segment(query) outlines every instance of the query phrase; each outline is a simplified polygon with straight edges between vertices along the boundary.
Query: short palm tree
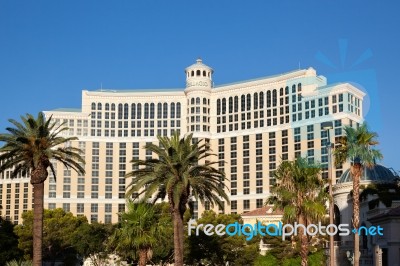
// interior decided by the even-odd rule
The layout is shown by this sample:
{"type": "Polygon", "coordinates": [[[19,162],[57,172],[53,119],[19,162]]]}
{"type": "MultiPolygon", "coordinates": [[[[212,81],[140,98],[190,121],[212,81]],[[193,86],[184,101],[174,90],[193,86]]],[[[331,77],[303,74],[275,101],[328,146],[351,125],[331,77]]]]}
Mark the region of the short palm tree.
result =
{"type": "Polygon", "coordinates": [[[183,266],[184,231],[183,216],[192,195],[203,204],[207,201],[214,205],[214,202],[223,208],[223,199],[229,203],[229,199],[224,190],[225,174],[212,166],[218,162],[212,162],[207,160],[211,154],[207,144],[202,144],[199,142],[192,143],[192,134],[180,139],[179,134],[175,133],[171,138],[167,137],[158,136],[159,145],[151,144],[146,144],[145,148],[155,154],[158,158],[146,160],[132,160],[133,166],[135,170],[127,174],[127,177],[133,177],[131,182],[128,186],[127,196],[137,193],[145,199],[147,199],[165,194],[168,198],[174,226],[174,246],[175,266],[183,266]],[[205,164],[198,163],[205,158],[205,164]]]}
{"type": "Polygon", "coordinates": [[[161,212],[158,212],[153,204],[142,201],[140,202],[134,202],[130,200],[127,206],[127,211],[121,214],[121,227],[117,229],[111,241],[111,245],[114,245],[116,251],[134,258],[139,257],[139,266],[146,266],[147,261],[151,259],[152,251],[155,246],[160,243],[162,239],[169,237],[171,232],[170,225],[171,227],[170,221],[166,220],[162,215],[161,212]]]}
{"type": "Polygon", "coordinates": [[[9,133],[0,134],[0,141],[5,143],[0,149],[0,160],[2,164],[0,167],[0,172],[7,170],[11,170],[11,176],[14,177],[21,173],[26,173],[30,174],[30,181],[33,186],[34,202],[33,250],[33,266],[42,266],[42,244],[43,222],[43,209],[44,183],[48,175],[48,166],[51,169],[54,175],[56,174],[52,165],[51,160],[60,161],[67,167],[69,167],[80,173],[84,173],[84,168],[80,165],[85,162],[80,155],[81,151],[77,148],[62,145],[78,138],[73,137],[67,138],[61,137],[60,133],[68,129],[62,125],[58,126],[52,121],[51,117],[46,121],[44,114],[40,112],[37,117],[31,115],[21,116],[22,123],[16,121],[12,119],[8,120],[15,126],[6,128],[9,133]]]}
{"type": "MultiPolygon", "coordinates": [[[[359,197],[360,181],[364,167],[371,167],[375,164],[376,160],[382,159],[382,155],[379,150],[372,148],[380,143],[376,139],[378,134],[369,131],[366,123],[362,123],[359,127],[355,128],[348,126],[344,128],[345,132],[345,136],[340,139],[339,145],[336,146],[334,152],[335,162],[338,166],[348,160],[351,162],[350,172],[353,180],[353,228],[358,230],[360,222],[359,219],[359,213],[360,201],[359,197]]],[[[360,251],[359,246],[359,235],[354,233],[354,265],[358,266],[359,264],[360,251]]]]}
{"type": "MultiPolygon", "coordinates": [[[[271,190],[272,196],[267,199],[267,204],[273,204],[275,209],[279,209],[283,210],[283,221],[290,223],[296,222],[302,224],[306,227],[310,224],[323,218],[326,213],[326,204],[327,194],[324,188],[326,180],[322,179],[320,174],[321,169],[318,165],[310,164],[305,158],[298,158],[294,161],[283,161],[275,172],[276,183],[271,190]]],[[[300,253],[301,257],[301,265],[304,266],[308,264],[308,254],[309,240],[304,231],[300,226],[299,236],[301,247],[300,253]]]]}

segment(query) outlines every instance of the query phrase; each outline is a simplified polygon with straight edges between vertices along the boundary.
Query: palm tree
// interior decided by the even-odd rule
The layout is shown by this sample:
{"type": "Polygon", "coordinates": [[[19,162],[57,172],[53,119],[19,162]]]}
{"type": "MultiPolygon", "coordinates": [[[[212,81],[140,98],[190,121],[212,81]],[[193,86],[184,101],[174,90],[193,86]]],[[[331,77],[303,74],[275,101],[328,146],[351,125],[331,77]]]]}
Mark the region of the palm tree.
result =
{"type": "Polygon", "coordinates": [[[147,144],[144,148],[154,153],[158,158],[146,160],[132,160],[133,166],[135,170],[127,174],[127,177],[133,177],[131,182],[128,186],[127,197],[131,196],[133,193],[137,193],[145,199],[156,197],[164,194],[168,197],[174,228],[174,257],[176,266],[183,266],[184,231],[183,217],[192,196],[198,200],[203,204],[207,200],[212,206],[216,203],[223,208],[223,202],[221,198],[229,202],[228,197],[224,191],[225,174],[212,166],[218,162],[211,162],[206,159],[211,154],[207,143],[203,144],[196,142],[192,143],[192,134],[180,139],[179,134],[175,133],[171,138],[158,136],[159,145],[151,144],[147,144]],[[204,164],[199,163],[202,159],[206,160],[204,164]]]}
{"type": "Polygon", "coordinates": [[[0,134],[0,141],[5,143],[0,149],[0,160],[2,164],[0,167],[0,172],[7,170],[11,170],[11,176],[15,177],[20,173],[25,174],[30,173],[30,181],[33,186],[34,204],[33,248],[33,266],[42,266],[42,245],[43,223],[43,209],[44,183],[48,175],[48,166],[56,176],[51,160],[58,161],[80,173],[84,174],[84,168],[80,165],[85,163],[80,154],[82,150],[67,145],[63,147],[61,145],[77,139],[74,137],[65,138],[60,136],[60,133],[68,129],[62,124],[58,126],[52,121],[51,117],[46,121],[44,114],[40,112],[36,118],[30,114],[21,117],[22,123],[16,121],[12,119],[8,120],[14,127],[5,128],[9,133],[0,134]]]}
{"type": "Polygon", "coordinates": [[[381,201],[387,208],[391,208],[393,200],[400,200],[400,187],[398,183],[384,183],[370,184],[363,188],[360,194],[360,201],[369,200],[368,203],[371,210],[375,207],[378,207],[381,201]],[[369,196],[375,196],[375,199],[369,199],[369,196]]]}
{"type": "MultiPolygon", "coordinates": [[[[275,209],[279,209],[283,210],[283,220],[288,223],[296,222],[305,226],[324,217],[326,213],[326,204],[327,194],[324,188],[326,180],[322,179],[320,174],[321,170],[318,165],[310,164],[305,158],[298,158],[294,161],[283,161],[275,172],[276,183],[271,190],[272,196],[267,199],[267,204],[273,204],[275,209]]],[[[301,260],[301,265],[304,266],[308,265],[308,253],[309,239],[302,227],[299,227],[299,236],[301,248],[300,250],[301,260]]]]}
{"type": "MultiPolygon", "coordinates": [[[[348,126],[344,128],[345,132],[345,136],[341,138],[339,143],[334,151],[335,161],[336,165],[342,164],[347,160],[349,160],[351,164],[350,171],[353,181],[353,228],[358,230],[360,222],[359,219],[359,213],[360,201],[359,197],[360,181],[364,167],[371,167],[375,164],[376,160],[382,159],[382,155],[379,150],[372,148],[380,143],[376,139],[378,134],[369,131],[366,123],[362,123],[359,127],[355,128],[348,126]]],[[[359,246],[359,235],[354,233],[354,265],[358,266],[359,264],[360,251],[359,246]]]]}
{"type": "Polygon", "coordinates": [[[156,207],[150,203],[142,201],[140,202],[134,202],[130,200],[127,205],[128,211],[121,214],[121,227],[117,229],[111,241],[111,245],[115,245],[115,250],[120,253],[130,257],[139,258],[139,266],[145,266],[148,260],[150,260],[152,256],[152,252],[153,248],[172,233],[170,227],[170,219],[163,218],[161,212],[157,211],[156,207]]]}

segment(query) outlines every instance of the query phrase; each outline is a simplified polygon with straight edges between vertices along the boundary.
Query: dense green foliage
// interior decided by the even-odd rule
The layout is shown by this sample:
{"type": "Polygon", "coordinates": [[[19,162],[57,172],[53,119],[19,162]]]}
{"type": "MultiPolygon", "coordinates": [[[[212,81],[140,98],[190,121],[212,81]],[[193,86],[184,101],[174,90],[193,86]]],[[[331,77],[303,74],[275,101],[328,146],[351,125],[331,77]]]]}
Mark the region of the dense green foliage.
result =
{"type": "MultiPolygon", "coordinates": [[[[44,261],[62,261],[68,265],[77,262],[76,258],[91,258],[96,265],[107,264],[105,260],[109,254],[117,253],[122,261],[139,262],[136,243],[147,243],[147,240],[156,244],[151,247],[152,251],[148,263],[153,264],[173,262],[172,221],[168,203],[151,205],[154,212],[152,223],[157,229],[157,224],[167,230],[161,234],[157,233],[153,236],[149,235],[138,240],[130,236],[118,235],[118,231],[137,222],[136,217],[130,216],[125,223],[114,224],[88,223],[85,217],[76,217],[60,209],[50,210],[45,210],[44,225],[45,230],[44,235],[45,255],[44,261]],[[113,237],[114,233],[120,237],[121,245],[117,249],[113,237]],[[136,241],[130,244],[129,241],[136,241]]],[[[200,236],[194,236],[194,232],[190,237],[186,234],[185,245],[185,263],[192,265],[208,265],[223,266],[228,260],[230,265],[254,265],[258,266],[267,265],[292,265],[299,260],[299,245],[292,246],[292,241],[282,241],[280,237],[274,237],[268,236],[263,239],[264,243],[272,244],[273,248],[264,256],[259,255],[259,248],[260,238],[256,237],[250,241],[246,241],[245,236],[207,236],[200,230],[200,236]]],[[[26,259],[30,259],[32,247],[32,211],[28,211],[23,216],[23,224],[15,227],[14,241],[19,241],[19,245],[23,250],[26,259]]],[[[234,214],[217,214],[212,211],[206,211],[198,221],[198,223],[218,225],[217,224],[243,223],[240,215],[234,214]]],[[[311,251],[309,257],[309,266],[320,265],[325,258],[319,248],[311,251]]],[[[12,249],[8,248],[0,250],[8,257],[0,265],[4,265],[6,261],[11,261],[12,249]]],[[[21,265],[22,261],[16,260],[9,265],[21,265]]],[[[153,234],[156,230],[152,232],[144,230],[140,234],[153,234]]],[[[12,224],[8,223],[9,227],[7,232],[12,234],[12,224]]],[[[4,231],[5,227],[0,227],[0,236],[4,231]]],[[[124,219],[129,217],[123,214],[124,219]]],[[[21,250],[20,255],[17,259],[23,255],[21,250]]],[[[13,245],[16,249],[17,242],[13,245]]]]}
{"type": "Polygon", "coordinates": [[[7,261],[11,261],[13,259],[17,259],[21,257],[22,255],[22,251],[18,249],[18,237],[14,232],[14,226],[10,221],[4,220],[0,215],[0,265],[4,265],[7,261]]]}
{"type": "MultiPolygon", "coordinates": [[[[72,215],[72,213],[67,213],[62,209],[56,209],[54,210],[45,210],[44,213],[43,248],[43,259],[45,260],[54,261],[58,259],[67,260],[73,259],[76,253],[72,246],[72,236],[83,223],[87,223],[86,217],[77,217],[72,215]]],[[[19,238],[19,248],[23,250],[25,259],[32,259],[32,251],[33,239],[32,235],[33,227],[33,211],[28,211],[22,214],[23,224],[16,226],[15,231],[19,238]]]]}
{"type": "MultiPolygon", "coordinates": [[[[294,255],[282,254],[280,257],[276,257],[277,253],[274,247],[272,250],[268,252],[265,256],[258,256],[254,263],[254,266],[297,266],[301,264],[301,258],[299,254],[294,255]]],[[[324,250],[320,250],[316,252],[309,254],[308,259],[308,266],[320,266],[326,264],[326,258],[324,254],[324,250]]]]}
{"type": "MultiPolygon", "coordinates": [[[[100,252],[105,251],[106,242],[113,229],[112,225],[107,225],[95,223],[88,224],[86,217],[79,217],[73,216],[71,212],[66,212],[62,209],[57,209],[53,210],[45,210],[44,215],[43,250],[43,259],[46,261],[55,261],[60,260],[66,262],[76,262],[77,256],[81,258],[90,256],[100,252]]],[[[32,258],[32,239],[33,211],[27,211],[22,215],[23,223],[15,227],[15,232],[19,239],[19,248],[23,251],[25,260],[32,258]]]]}
{"type": "Polygon", "coordinates": [[[146,265],[147,261],[152,258],[153,251],[154,247],[167,240],[173,234],[171,219],[168,217],[162,215],[162,208],[157,208],[152,204],[142,201],[138,202],[128,201],[128,210],[121,214],[121,220],[120,227],[115,231],[111,240],[111,245],[120,256],[128,259],[139,260],[139,265],[146,265]]]}
{"type": "MultiPolygon", "coordinates": [[[[244,236],[230,236],[226,235],[220,236],[215,234],[210,236],[206,235],[201,229],[198,236],[195,235],[194,229],[189,237],[186,239],[185,262],[190,265],[196,265],[200,263],[214,265],[224,265],[228,260],[231,265],[252,265],[254,260],[258,256],[259,242],[260,239],[256,237],[247,242],[244,236]]],[[[240,215],[234,214],[221,214],[217,215],[214,211],[205,211],[200,219],[198,219],[197,224],[214,224],[212,225],[222,224],[226,225],[237,222],[243,224],[240,215]]]]}

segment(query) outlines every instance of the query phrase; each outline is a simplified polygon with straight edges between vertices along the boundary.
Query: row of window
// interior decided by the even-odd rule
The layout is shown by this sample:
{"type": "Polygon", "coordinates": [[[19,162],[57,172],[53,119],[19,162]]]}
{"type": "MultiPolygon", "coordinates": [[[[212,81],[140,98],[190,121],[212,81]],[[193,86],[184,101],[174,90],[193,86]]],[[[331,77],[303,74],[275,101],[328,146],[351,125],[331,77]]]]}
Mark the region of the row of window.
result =
{"type": "MultiPolygon", "coordinates": [[[[264,101],[266,100],[266,108],[277,106],[278,98],[278,92],[275,88],[274,90],[268,90],[266,93],[262,92],[255,92],[253,95],[253,101],[251,94],[243,95],[240,96],[240,111],[248,111],[252,109],[252,103],[254,110],[264,108],[264,101]]],[[[227,98],[217,99],[217,115],[224,114],[228,112],[231,113],[239,111],[239,97],[237,96],[227,98]],[[228,106],[228,111],[227,108],[227,104],[228,106]]],[[[282,87],[279,92],[279,96],[284,96],[284,90],[282,87]]],[[[301,93],[301,82],[297,86],[297,91],[301,93]]],[[[292,93],[296,93],[296,85],[292,85],[292,93]]],[[[285,95],[289,95],[289,87],[285,87],[285,95]]]]}
{"type": "MultiPolygon", "coordinates": [[[[156,105],[153,103],[143,103],[145,104],[137,103],[138,104],[132,103],[129,108],[129,104],[125,103],[126,104],[118,104],[117,109],[117,115],[118,119],[142,119],[142,111],[143,113],[143,119],[155,119],[155,109],[156,105]]],[[[173,102],[168,105],[168,103],[157,103],[157,118],[181,118],[181,103],[179,102],[175,103],[173,102]]],[[[105,109],[106,119],[110,118],[109,113],[111,105],[111,119],[115,119],[116,104],[111,104],[105,103],[105,109]]],[[[92,111],[102,111],[102,103],[97,103],[97,105],[93,102],[91,105],[92,115],[92,119],[96,119],[96,112],[92,111]]],[[[100,114],[100,120],[102,112],[97,112],[97,116],[100,114]]]]}

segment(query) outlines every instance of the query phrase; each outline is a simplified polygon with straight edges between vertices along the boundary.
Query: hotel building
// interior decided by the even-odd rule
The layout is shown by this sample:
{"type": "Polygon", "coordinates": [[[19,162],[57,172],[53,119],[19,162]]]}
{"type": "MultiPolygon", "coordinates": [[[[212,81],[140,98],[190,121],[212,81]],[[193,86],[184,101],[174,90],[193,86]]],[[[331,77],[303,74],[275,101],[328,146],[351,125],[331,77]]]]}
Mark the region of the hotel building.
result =
{"type": "MultiPolygon", "coordinates": [[[[45,208],[62,208],[76,215],[86,215],[90,221],[118,222],[118,212],[125,210],[125,190],[129,181],[123,176],[133,168],[130,160],[151,158],[152,153],[142,148],[147,142],[157,143],[157,135],[169,136],[177,130],[182,135],[192,132],[195,139],[208,141],[217,157],[210,160],[219,160],[219,169],[224,170],[228,179],[226,183],[231,202],[218,211],[228,213],[242,213],[261,207],[270,193],[270,188],[275,182],[273,172],[282,160],[291,160],[298,156],[306,157],[311,161],[321,162],[324,170],[322,176],[327,177],[328,156],[326,148],[327,132],[321,129],[321,122],[332,121],[335,129],[331,130],[331,138],[343,135],[343,125],[357,126],[363,119],[362,103],[365,93],[348,83],[334,84],[329,85],[325,77],[319,76],[313,68],[297,70],[272,76],[217,86],[213,81],[213,70],[199,59],[185,70],[186,88],[171,90],[112,90],[82,91],[82,109],[58,109],[44,112],[48,118],[51,114],[57,123],[65,123],[69,128],[65,136],[76,136],[80,139],[69,144],[85,150],[86,174],[81,176],[60,164],[55,164],[57,180],[50,174],[45,185],[45,208]]],[[[10,172],[6,171],[0,177],[0,195],[1,215],[17,223],[22,223],[21,214],[32,207],[32,189],[27,176],[10,179],[10,172]]],[[[195,203],[195,217],[211,207],[207,203],[203,206],[195,203]]],[[[334,177],[339,178],[348,165],[343,165],[333,169],[334,177]]]]}

